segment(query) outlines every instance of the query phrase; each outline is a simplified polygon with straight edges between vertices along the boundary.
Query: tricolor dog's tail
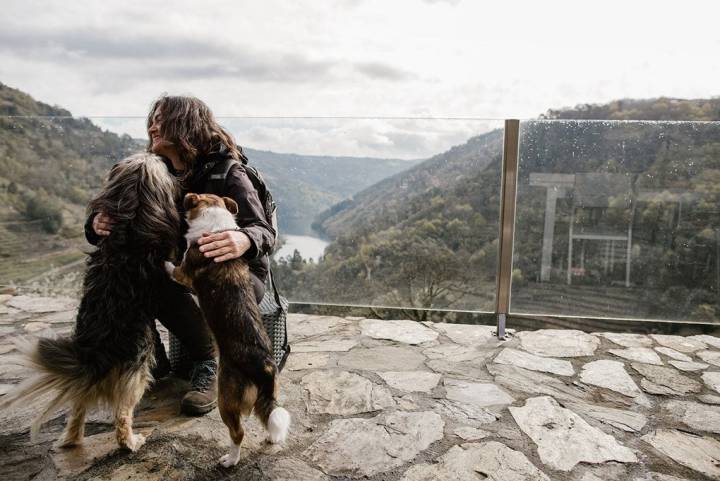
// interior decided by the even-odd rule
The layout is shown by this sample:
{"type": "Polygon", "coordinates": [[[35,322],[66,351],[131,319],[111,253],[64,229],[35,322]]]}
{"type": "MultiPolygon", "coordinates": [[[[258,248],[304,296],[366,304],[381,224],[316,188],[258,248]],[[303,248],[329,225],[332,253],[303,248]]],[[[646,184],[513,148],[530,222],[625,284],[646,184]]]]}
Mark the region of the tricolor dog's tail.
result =
{"type": "Polygon", "coordinates": [[[61,338],[55,339],[42,338],[30,340],[22,340],[16,341],[15,345],[20,354],[10,361],[32,368],[35,372],[31,377],[23,381],[15,388],[0,399],[0,408],[4,409],[22,403],[27,403],[48,395],[54,395],[39,417],[34,420],[31,427],[31,437],[35,438],[41,426],[51,414],[66,404],[86,398],[93,385],[91,380],[92,374],[79,360],[73,341],[69,338],[61,338]]]}

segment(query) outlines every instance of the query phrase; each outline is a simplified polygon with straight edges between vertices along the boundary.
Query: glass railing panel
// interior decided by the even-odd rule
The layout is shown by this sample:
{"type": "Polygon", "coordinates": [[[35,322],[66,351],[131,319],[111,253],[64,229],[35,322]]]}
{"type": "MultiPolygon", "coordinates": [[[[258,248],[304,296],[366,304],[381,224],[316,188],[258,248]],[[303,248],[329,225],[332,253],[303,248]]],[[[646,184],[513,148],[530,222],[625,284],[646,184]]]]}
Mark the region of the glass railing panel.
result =
{"type": "Polygon", "coordinates": [[[513,313],[713,322],[720,318],[720,169],[720,122],[540,121],[525,121],[521,125],[520,158],[511,309],[513,313]]]}
{"type": "MultiPolygon", "coordinates": [[[[477,120],[263,118],[219,118],[220,123],[229,130],[264,177],[279,207],[280,246],[273,258],[273,268],[282,291],[292,302],[492,311],[494,304],[499,178],[502,151],[502,121],[477,120]]],[[[56,291],[78,289],[85,253],[90,248],[82,235],[88,199],[97,191],[112,164],[132,152],[147,148],[144,117],[74,118],[1,118],[5,142],[2,157],[4,178],[0,178],[0,187],[10,201],[1,214],[0,235],[6,236],[5,250],[0,258],[0,284],[56,291]]]]}

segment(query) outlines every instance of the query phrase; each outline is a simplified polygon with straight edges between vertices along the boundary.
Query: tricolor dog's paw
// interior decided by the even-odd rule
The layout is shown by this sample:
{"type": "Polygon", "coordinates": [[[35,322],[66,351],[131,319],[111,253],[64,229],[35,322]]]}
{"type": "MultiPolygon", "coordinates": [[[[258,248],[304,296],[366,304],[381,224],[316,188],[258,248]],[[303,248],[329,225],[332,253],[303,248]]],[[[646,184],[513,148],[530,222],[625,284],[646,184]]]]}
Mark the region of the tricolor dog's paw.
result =
{"type": "Polygon", "coordinates": [[[240,456],[240,451],[238,447],[238,449],[232,448],[230,453],[224,455],[218,460],[223,467],[228,468],[234,466],[239,462],[240,456]]]}

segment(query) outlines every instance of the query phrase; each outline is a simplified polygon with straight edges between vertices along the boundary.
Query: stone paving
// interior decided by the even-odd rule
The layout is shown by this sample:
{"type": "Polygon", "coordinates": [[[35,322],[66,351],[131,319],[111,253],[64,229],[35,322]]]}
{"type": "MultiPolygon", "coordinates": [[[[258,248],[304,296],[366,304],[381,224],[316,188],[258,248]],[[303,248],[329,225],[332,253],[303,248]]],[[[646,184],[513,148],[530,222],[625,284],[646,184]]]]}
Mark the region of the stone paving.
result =
{"type": "MultiPolygon", "coordinates": [[[[706,335],[687,337],[546,330],[511,333],[508,340],[498,342],[491,327],[376,320],[293,314],[288,321],[293,352],[281,377],[281,400],[294,417],[289,439],[283,447],[264,444],[264,433],[255,419],[247,420],[241,460],[237,467],[225,470],[216,464],[227,443],[227,432],[216,411],[200,419],[178,415],[179,398],[187,385],[173,378],[162,379],[147,393],[137,411],[136,427],[149,438],[147,444],[134,454],[117,451],[108,414],[101,411],[89,416],[84,447],[65,451],[52,448],[63,427],[63,413],[59,413],[44,427],[38,440],[29,440],[28,425],[37,408],[31,405],[0,413],[0,480],[72,480],[314,480],[353,479],[417,481],[444,480],[542,481],[680,481],[720,479],[720,338],[706,335]]],[[[73,299],[0,296],[0,397],[27,374],[10,360],[14,353],[12,339],[24,335],[56,335],[70,332],[77,303],[73,299]]]]}

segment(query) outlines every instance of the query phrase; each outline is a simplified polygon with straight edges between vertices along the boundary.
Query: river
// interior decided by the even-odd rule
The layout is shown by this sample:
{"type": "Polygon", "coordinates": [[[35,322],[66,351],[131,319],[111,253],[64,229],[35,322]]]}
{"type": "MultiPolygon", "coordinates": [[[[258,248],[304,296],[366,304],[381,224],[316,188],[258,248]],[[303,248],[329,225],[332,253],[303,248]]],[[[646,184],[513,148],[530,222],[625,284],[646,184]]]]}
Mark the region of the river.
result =
{"type": "Polygon", "coordinates": [[[298,235],[282,235],[283,245],[273,256],[277,259],[292,256],[296,248],[304,259],[312,259],[316,262],[323,254],[328,242],[322,239],[310,236],[298,235]]]}

